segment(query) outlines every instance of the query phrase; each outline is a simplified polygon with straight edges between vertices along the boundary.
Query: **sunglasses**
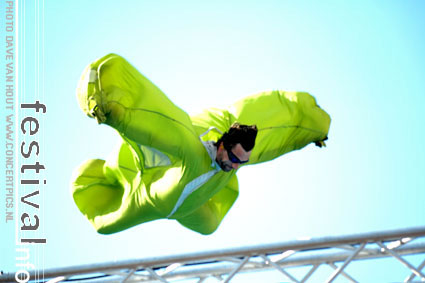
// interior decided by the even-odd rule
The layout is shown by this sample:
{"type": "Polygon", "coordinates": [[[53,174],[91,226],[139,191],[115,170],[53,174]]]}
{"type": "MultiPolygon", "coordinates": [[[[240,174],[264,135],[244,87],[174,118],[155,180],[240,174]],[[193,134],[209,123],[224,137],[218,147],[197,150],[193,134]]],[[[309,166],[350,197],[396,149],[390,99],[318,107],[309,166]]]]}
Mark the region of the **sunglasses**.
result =
{"type": "Polygon", "coordinates": [[[241,164],[249,162],[249,160],[246,160],[242,161],[236,156],[235,156],[231,150],[232,149],[226,149],[226,150],[228,154],[229,159],[232,163],[236,163],[241,164]]]}

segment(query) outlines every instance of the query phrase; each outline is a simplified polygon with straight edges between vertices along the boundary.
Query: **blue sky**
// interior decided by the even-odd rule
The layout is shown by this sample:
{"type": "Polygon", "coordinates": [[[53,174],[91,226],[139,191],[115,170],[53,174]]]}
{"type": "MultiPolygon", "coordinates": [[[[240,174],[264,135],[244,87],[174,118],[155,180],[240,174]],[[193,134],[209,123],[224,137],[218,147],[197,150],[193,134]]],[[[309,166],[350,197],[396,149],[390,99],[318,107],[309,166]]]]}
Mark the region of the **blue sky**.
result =
{"type": "MultiPolygon", "coordinates": [[[[44,0],[44,29],[40,34],[44,44],[44,68],[37,74],[33,70],[35,49],[33,23],[38,21],[33,12],[37,8],[26,3],[25,23],[27,40],[21,54],[26,56],[27,80],[26,97],[34,97],[33,89],[39,89],[39,97],[47,106],[40,138],[42,160],[46,165],[45,176],[48,181],[42,199],[41,231],[49,243],[39,252],[38,261],[47,268],[134,258],[141,258],[211,249],[287,241],[303,236],[318,237],[421,226],[425,221],[425,153],[424,145],[425,71],[424,1],[216,1],[212,3],[197,1],[54,1],[44,0]],[[315,96],[319,105],[331,115],[332,121],[326,148],[320,149],[312,145],[268,163],[244,168],[239,172],[240,196],[218,230],[212,236],[201,236],[184,228],[172,221],[162,220],[144,224],[110,236],[99,235],[79,212],[71,198],[69,185],[73,169],[86,159],[107,157],[119,139],[113,130],[86,117],[76,104],[75,89],[81,72],[88,63],[110,52],[121,54],[168,95],[171,100],[192,115],[210,106],[224,107],[247,95],[270,89],[307,91],[315,96]]],[[[1,256],[1,270],[14,270],[13,226],[2,222],[1,247],[7,256],[1,256]]],[[[394,273],[378,275],[383,281],[404,279],[407,272],[397,264],[394,273]]]]}

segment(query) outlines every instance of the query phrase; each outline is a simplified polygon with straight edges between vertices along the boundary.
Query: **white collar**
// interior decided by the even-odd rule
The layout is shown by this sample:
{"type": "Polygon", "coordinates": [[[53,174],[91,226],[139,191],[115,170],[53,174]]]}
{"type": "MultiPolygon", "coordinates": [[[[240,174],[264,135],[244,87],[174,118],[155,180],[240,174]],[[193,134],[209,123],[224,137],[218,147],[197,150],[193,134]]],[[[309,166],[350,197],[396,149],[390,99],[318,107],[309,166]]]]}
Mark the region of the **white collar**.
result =
{"type": "Polygon", "coordinates": [[[213,141],[202,141],[202,145],[203,144],[211,159],[212,160],[211,167],[221,170],[221,168],[216,161],[217,151],[217,149],[213,141]]]}

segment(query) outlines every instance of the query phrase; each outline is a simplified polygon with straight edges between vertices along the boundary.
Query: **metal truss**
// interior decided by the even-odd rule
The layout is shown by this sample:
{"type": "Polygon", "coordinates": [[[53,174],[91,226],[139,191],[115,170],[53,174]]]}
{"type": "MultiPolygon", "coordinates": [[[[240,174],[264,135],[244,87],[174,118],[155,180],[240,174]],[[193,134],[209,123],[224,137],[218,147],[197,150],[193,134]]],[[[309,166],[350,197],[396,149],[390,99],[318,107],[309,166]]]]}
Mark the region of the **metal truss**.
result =
{"type": "MultiPolygon", "coordinates": [[[[329,237],[305,240],[299,240],[283,243],[203,252],[143,259],[129,260],[118,262],[49,269],[41,273],[36,271],[31,273],[31,279],[36,274],[44,274],[44,279],[38,282],[174,282],[229,282],[243,273],[275,269],[280,273],[283,280],[290,282],[306,282],[322,266],[331,267],[331,272],[325,282],[332,282],[340,276],[351,282],[357,282],[353,276],[347,273],[346,268],[351,262],[370,259],[392,258],[405,266],[406,274],[405,282],[425,281],[425,273],[423,269],[425,265],[425,227],[416,228],[334,237],[329,237]],[[404,258],[405,255],[417,255],[422,262],[416,267],[404,258]],[[306,271],[300,279],[290,273],[297,267],[303,267],[306,271]]],[[[15,282],[14,274],[0,275],[0,282],[15,282]]]]}

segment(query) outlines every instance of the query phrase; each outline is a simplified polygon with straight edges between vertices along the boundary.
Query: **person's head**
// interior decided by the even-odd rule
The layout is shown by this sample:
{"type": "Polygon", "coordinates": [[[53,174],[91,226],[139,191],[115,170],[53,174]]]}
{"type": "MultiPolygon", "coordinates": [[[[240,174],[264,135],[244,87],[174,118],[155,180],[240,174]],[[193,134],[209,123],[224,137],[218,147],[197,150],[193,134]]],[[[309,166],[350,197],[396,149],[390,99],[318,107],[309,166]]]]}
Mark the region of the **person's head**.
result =
{"type": "Polygon", "coordinates": [[[233,169],[238,169],[241,164],[248,162],[253,148],[255,144],[255,140],[257,135],[257,127],[254,125],[243,125],[236,123],[230,127],[229,131],[223,134],[223,135],[215,144],[217,148],[217,155],[216,160],[222,170],[227,172],[233,169]]]}

